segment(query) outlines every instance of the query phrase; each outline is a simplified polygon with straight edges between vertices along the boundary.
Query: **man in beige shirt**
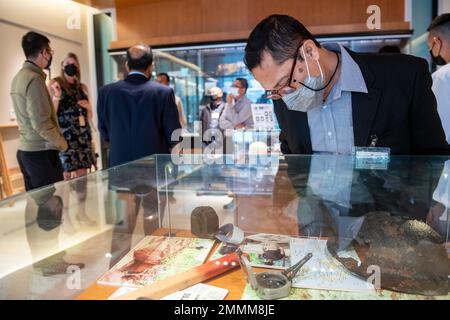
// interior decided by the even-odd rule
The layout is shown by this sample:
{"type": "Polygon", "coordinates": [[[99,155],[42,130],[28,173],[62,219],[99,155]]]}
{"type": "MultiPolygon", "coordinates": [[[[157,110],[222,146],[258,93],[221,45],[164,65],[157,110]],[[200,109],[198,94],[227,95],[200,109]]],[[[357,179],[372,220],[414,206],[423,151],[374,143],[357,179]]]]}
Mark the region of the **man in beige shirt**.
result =
{"type": "MultiPolygon", "coordinates": [[[[176,96],[175,97],[175,102],[178,110],[180,126],[183,128],[187,128],[187,122],[186,117],[184,113],[182,102],[180,97],[176,96]]],[[[168,74],[166,73],[159,73],[157,76],[157,82],[167,86],[170,86],[170,78],[168,74]]]]}
{"type": "Polygon", "coordinates": [[[11,89],[11,96],[18,124],[20,136],[20,142],[17,154],[17,159],[24,178],[26,191],[63,180],[63,171],[58,152],[67,150],[67,143],[60,132],[55,112],[45,82],[46,76],[42,69],[48,69],[51,63],[53,52],[50,47],[50,42],[48,38],[35,32],[28,32],[22,39],[22,46],[26,59],[22,67],[13,79],[11,89]]]}

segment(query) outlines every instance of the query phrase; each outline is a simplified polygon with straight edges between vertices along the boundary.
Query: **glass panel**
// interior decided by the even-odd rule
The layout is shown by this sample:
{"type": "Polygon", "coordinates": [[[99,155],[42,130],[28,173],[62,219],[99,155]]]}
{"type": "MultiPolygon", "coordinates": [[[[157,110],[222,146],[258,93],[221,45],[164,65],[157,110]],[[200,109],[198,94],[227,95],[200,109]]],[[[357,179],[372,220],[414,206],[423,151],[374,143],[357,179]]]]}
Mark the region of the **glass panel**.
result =
{"type": "MultiPolygon", "coordinates": [[[[184,163],[174,163],[170,155],[155,155],[75,180],[63,182],[0,201],[0,299],[72,299],[77,298],[106,299],[118,289],[117,284],[132,285],[148,284],[185,271],[234,251],[236,247],[212,242],[218,234],[239,239],[238,229],[242,231],[241,247],[250,251],[251,263],[280,271],[298,261],[310,250],[314,256],[300,270],[292,285],[307,289],[310,297],[359,298],[422,298],[429,296],[448,298],[450,199],[450,157],[391,157],[386,167],[361,167],[353,157],[324,155],[304,156],[248,157],[245,162],[238,162],[231,156],[213,158],[199,155],[186,158],[184,163]],[[226,224],[237,230],[227,233],[218,229],[226,224]],[[373,289],[378,283],[384,291],[375,294],[373,289]],[[411,295],[391,295],[391,290],[411,295]],[[377,274],[382,276],[377,283],[377,274]]],[[[246,284],[242,272],[215,278],[215,283],[230,290],[228,298],[248,298],[255,294],[246,284]]]]}
{"type": "Polygon", "coordinates": [[[199,107],[206,105],[209,101],[209,96],[208,89],[215,86],[221,87],[224,92],[224,100],[233,82],[237,78],[246,78],[250,84],[247,93],[247,97],[254,102],[259,103],[272,103],[263,97],[263,90],[257,81],[255,81],[243,62],[245,44],[236,44],[234,45],[229,45],[206,47],[202,47],[187,49],[165,49],[156,52],[155,67],[158,72],[166,72],[175,79],[174,89],[176,94],[182,98],[183,103],[186,107],[188,116],[188,122],[191,123],[199,117],[199,107]]]}
{"type": "MultiPolygon", "coordinates": [[[[247,97],[255,103],[273,103],[263,97],[264,91],[257,81],[255,81],[243,62],[245,44],[241,44],[199,46],[186,48],[158,49],[154,49],[154,72],[153,79],[155,79],[157,73],[167,72],[171,78],[171,84],[177,96],[181,99],[188,123],[192,129],[193,122],[199,120],[200,109],[204,106],[209,103],[209,94],[208,90],[212,87],[217,86],[221,88],[224,92],[224,101],[233,81],[239,77],[246,78],[250,84],[247,93],[247,97]]],[[[125,54],[117,53],[112,54],[118,62],[119,70],[119,78],[123,79],[126,74],[125,65],[125,54]]]]}
{"type": "MultiPolygon", "coordinates": [[[[249,88],[246,96],[254,103],[264,103],[272,104],[272,100],[264,98],[264,90],[248,70],[243,61],[246,43],[231,43],[227,44],[221,44],[201,45],[185,47],[163,48],[154,49],[154,70],[153,79],[156,79],[156,73],[167,72],[171,78],[171,85],[175,92],[176,96],[180,97],[188,123],[189,131],[194,131],[194,122],[199,120],[200,110],[209,102],[208,89],[214,86],[222,88],[224,92],[224,101],[234,79],[240,77],[248,79],[249,88]]],[[[405,31],[398,34],[370,35],[319,38],[320,43],[337,42],[357,52],[376,52],[385,45],[397,45],[402,48],[406,45],[408,40],[411,36],[411,32],[405,31]]],[[[126,52],[112,52],[111,54],[117,63],[118,71],[117,79],[124,79],[128,73],[125,68],[126,52]]]]}

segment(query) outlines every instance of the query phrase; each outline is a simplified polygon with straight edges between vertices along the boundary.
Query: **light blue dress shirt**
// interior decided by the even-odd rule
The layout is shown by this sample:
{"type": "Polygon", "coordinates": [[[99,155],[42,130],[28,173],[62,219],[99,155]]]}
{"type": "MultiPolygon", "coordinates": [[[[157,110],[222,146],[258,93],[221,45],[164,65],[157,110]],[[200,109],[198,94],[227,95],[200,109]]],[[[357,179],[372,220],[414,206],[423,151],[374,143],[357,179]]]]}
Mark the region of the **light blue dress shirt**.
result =
{"type": "Polygon", "coordinates": [[[252,107],[251,108],[252,101],[245,96],[241,96],[233,105],[227,103],[223,112],[220,119],[220,126],[222,130],[231,129],[235,129],[238,124],[243,124],[247,130],[253,128],[254,122],[253,124],[252,107]]]}
{"type": "Polygon", "coordinates": [[[311,141],[313,153],[351,154],[354,146],[353,124],[352,113],[352,92],[359,92],[368,93],[367,88],[363,76],[359,67],[346,50],[340,45],[336,43],[330,43],[326,44],[322,44],[326,49],[340,53],[341,65],[340,77],[332,89],[323,106],[311,110],[307,112],[308,123],[310,131],[311,141]]]}
{"type": "Polygon", "coordinates": [[[446,135],[446,139],[449,144],[450,142],[450,63],[446,65],[441,67],[432,75],[433,81],[432,89],[436,98],[437,102],[437,109],[446,135]]]}

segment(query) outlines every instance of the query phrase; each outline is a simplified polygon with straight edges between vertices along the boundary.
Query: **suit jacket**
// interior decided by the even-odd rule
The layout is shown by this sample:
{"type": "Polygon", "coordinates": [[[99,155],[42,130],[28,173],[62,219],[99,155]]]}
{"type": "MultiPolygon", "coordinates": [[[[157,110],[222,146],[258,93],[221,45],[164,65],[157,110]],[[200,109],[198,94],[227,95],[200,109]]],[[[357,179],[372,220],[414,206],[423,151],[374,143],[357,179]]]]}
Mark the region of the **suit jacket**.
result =
{"type": "Polygon", "coordinates": [[[156,153],[170,153],[170,149],[177,143],[171,141],[172,132],[180,127],[179,118],[173,90],[170,88],[148,80],[145,76],[138,74],[131,74],[126,79],[102,87],[99,92],[97,108],[98,116],[98,125],[101,137],[104,141],[109,142],[109,166],[114,166],[156,153]]]}
{"type": "MultiPolygon", "coordinates": [[[[423,59],[403,54],[390,54],[356,53],[347,49],[354,61],[359,65],[369,93],[360,93],[352,92],[352,113],[355,146],[369,146],[373,135],[378,137],[377,147],[391,147],[391,155],[429,155],[450,154],[450,146],[446,143],[443,128],[437,112],[436,99],[431,89],[432,81],[427,62],[423,59]]],[[[312,154],[312,148],[308,123],[307,113],[288,110],[282,99],[274,101],[274,107],[281,131],[280,138],[282,152],[286,154],[312,154]]]]}

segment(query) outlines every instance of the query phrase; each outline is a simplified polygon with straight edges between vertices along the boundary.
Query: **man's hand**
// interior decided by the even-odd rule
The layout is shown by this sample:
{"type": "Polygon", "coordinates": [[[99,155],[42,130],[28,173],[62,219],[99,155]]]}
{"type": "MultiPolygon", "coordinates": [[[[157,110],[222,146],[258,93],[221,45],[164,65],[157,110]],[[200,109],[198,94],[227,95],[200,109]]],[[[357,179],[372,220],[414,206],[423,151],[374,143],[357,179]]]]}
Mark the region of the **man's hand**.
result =
{"type": "Polygon", "coordinates": [[[436,203],[434,206],[432,206],[428,213],[426,220],[426,223],[431,226],[435,226],[438,222],[441,216],[442,216],[446,209],[446,207],[440,203],[436,203]]]}
{"type": "Polygon", "coordinates": [[[57,81],[53,81],[53,82],[50,87],[52,91],[52,95],[55,97],[60,98],[62,93],[61,87],[57,81]]]}
{"type": "Polygon", "coordinates": [[[228,104],[228,105],[233,106],[234,104],[235,99],[233,95],[230,92],[227,96],[226,100],[228,104]]]}
{"type": "Polygon", "coordinates": [[[246,127],[245,124],[242,123],[237,125],[236,124],[235,129],[242,129],[246,127]]]}

